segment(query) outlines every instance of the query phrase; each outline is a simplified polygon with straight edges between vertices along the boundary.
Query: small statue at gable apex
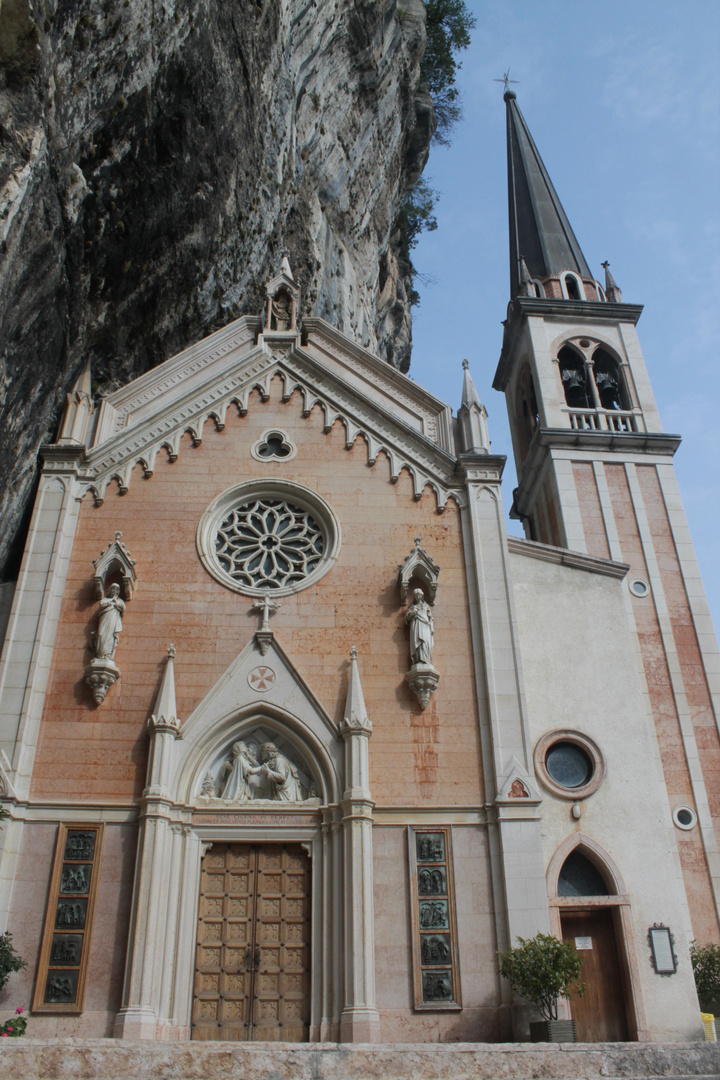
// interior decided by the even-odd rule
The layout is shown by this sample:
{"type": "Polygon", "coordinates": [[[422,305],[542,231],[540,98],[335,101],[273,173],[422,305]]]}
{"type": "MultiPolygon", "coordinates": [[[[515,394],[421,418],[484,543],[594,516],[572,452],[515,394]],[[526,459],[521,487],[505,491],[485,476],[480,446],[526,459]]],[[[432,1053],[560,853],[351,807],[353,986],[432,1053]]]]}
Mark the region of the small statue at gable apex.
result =
{"type": "Polygon", "coordinates": [[[274,333],[295,332],[297,328],[297,320],[300,291],[294,279],[287,257],[284,255],[279,273],[274,276],[266,285],[267,307],[265,325],[265,333],[274,333]]]}

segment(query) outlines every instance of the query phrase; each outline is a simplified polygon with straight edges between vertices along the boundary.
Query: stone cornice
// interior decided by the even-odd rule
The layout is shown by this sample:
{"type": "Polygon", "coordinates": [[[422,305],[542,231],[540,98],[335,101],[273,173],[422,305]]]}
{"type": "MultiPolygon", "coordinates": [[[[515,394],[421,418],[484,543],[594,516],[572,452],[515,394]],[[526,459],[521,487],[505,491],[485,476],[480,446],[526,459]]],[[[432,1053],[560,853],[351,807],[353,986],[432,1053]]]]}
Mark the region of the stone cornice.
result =
{"type": "Polygon", "coordinates": [[[304,318],[303,330],[307,337],[308,347],[318,347],[355,372],[360,372],[362,376],[393,399],[404,403],[422,415],[426,429],[423,434],[451,453],[454,448],[452,433],[452,415],[449,406],[394,367],[356,344],[331,325],[319,318],[304,318]]]}
{"type": "Polygon", "coordinates": [[[630,568],[629,564],[623,563],[515,537],[508,536],[508,549],[510,553],[590,572],[620,579],[625,577],[630,568]]]}
{"type": "Polygon", "coordinates": [[[586,431],[553,428],[537,428],[533,436],[530,447],[519,477],[519,484],[515,491],[511,517],[528,517],[533,507],[529,497],[536,487],[536,482],[547,460],[549,451],[556,449],[586,452],[596,455],[609,451],[618,455],[618,460],[629,460],[635,456],[652,455],[672,457],[681,442],[681,436],[663,433],[641,433],[586,431]]]}
{"type": "Polygon", "coordinates": [[[107,396],[106,401],[111,405],[117,416],[116,431],[125,426],[127,416],[133,411],[159,397],[186,381],[193,375],[222,357],[254,341],[261,328],[261,320],[254,316],[245,316],[222,328],[203,340],[192,345],[156,368],[152,369],[122,388],[107,396]]]}
{"type": "Polygon", "coordinates": [[[457,458],[457,471],[466,483],[500,482],[502,477],[507,458],[505,455],[479,454],[464,453],[457,458]]]}
{"type": "Polygon", "coordinates": [[[628,453],[674,455],[681,442],[681,436],[662,432],[631,432],[587,431],[564,428],[538,428],[532,442],[539,447],[558,446],[591,450],[595,452],[601,450],[624,451],[628,453]]]}
{"type": "Polygon", "coordinates": [[[98,503],[103,501],[109,482],[116,480],[120,495],[128,490],[134,466],[139,465],[147,478],[153,473],[156,454],[164,447],[173,461],[180,453],[182,436],[189,432],[195,445],[201,444],[204,425],[211,417],[220,430],[224,425],[227,408],[234,402],[242,415],[247,412],[251,392],[257,387],[265,401],[269,396],[271,379],[278,374],[283,382],[283,400],[288,400],[297,388],[303,396],[303,413],[308,417],[316,404],[324,412],[324,431],[328,432],[339,419],[346,428],[346,445],[349,449],[360,435],[365,441],[370,466],[383,451],[389,460],[391,481],[395,482],[404,468],[413,479],[414,497],[419,500],[428,485],[435,493],[441,511],[450,495],[460,504],[462,496],[456,472],[456,459],[452,454],[363,395],[360,390],[344,382],[306,350],[296,347],[289,340],[285,347],[271,352],[262,343],[237,358],[231,368],[224,367],[213,377],[210,369],[206,383],[192,386],[184,396],[173,393],[164,408],[159,396],[157,411],[112,436],[95,448],[68,453],[67,447],[44,447],[44,459],[56,469],[60,460],[79,474],[98,503]]]}

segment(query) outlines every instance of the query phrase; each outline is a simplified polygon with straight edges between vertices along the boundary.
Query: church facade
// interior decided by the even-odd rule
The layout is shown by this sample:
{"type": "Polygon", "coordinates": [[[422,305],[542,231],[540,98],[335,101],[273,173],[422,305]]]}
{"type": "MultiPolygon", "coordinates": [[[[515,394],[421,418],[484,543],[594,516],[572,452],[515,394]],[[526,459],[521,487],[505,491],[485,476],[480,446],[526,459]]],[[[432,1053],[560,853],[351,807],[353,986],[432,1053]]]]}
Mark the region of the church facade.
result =
{"type": "Polygon", "coordinates": [[[625,303],[608,269],[604,288],[593,278],[514,98],[507,91],[511,298],[494,386],[506,396],[519,478],[511,512],[525,524],[526,540],[506,536],[501,491],[504,459],[491,453],[485,412],[466,364],[458,413],[319,318],[299,318],[300,294],[287,260],[267,287],[267,303],[94,404],[88,369],[70,396],[57,442],[42,448],[43,472],[3,650],[0,690],[0,796],[9,815],[0,832],[0,922],[29,966],[5,990],[4,1007],[31,1000],[32,1034],[127,1038],[361,1042],[494,1041],[527,1037],[528,1010],[499,978],[496,953],[542,931],[576,943],[589,993],[567,1006],[582,1040],[683,1040],[703,1037],[688,944],[720,939],[718,651],[671,464],[680,439],[662,431],[635,328],[642,309],[625,303]]]}

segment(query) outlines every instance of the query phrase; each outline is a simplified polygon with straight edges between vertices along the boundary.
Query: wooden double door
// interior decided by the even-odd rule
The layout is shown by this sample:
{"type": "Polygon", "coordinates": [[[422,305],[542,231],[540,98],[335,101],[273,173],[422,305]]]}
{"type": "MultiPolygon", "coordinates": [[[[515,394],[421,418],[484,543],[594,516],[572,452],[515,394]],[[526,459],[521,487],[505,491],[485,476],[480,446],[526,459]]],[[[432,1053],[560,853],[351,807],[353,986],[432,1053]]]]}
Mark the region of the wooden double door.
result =
{"type": "Polygon", "coordinates": [[[629,1037],[625,996],[612,910],[598,907],[582,910],[563,911],[561,918],[563,941],[575,944],[583,963],[580,979],[586,985],[583,997],[573,993],[570,1003],[571,1014],[576,1024],[577,1042],[603,1042],[626,1041],[629,1037]]]}
{"type": "Polygon", "coordinates": [[[310,859],[300,844],[260,844],[216,843],[202,859],[192,1026],[192,1038],[202,1040],[229,1040],[308,1041],[310,1008],[310,859]]]}

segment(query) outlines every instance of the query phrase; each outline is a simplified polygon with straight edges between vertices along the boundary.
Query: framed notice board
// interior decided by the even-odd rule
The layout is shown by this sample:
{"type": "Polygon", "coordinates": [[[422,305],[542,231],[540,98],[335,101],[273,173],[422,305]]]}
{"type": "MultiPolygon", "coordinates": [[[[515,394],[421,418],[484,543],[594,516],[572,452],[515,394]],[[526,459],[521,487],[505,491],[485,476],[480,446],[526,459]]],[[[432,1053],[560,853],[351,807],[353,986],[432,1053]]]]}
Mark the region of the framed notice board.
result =
{"type": "Polygon", "coordinates": [[[83,1011],[85,987],[104,826],[100,823],[78,825],[61,823],[59,827],[32,1011],[48,1013],[79,1013],[83,1011]]]}

